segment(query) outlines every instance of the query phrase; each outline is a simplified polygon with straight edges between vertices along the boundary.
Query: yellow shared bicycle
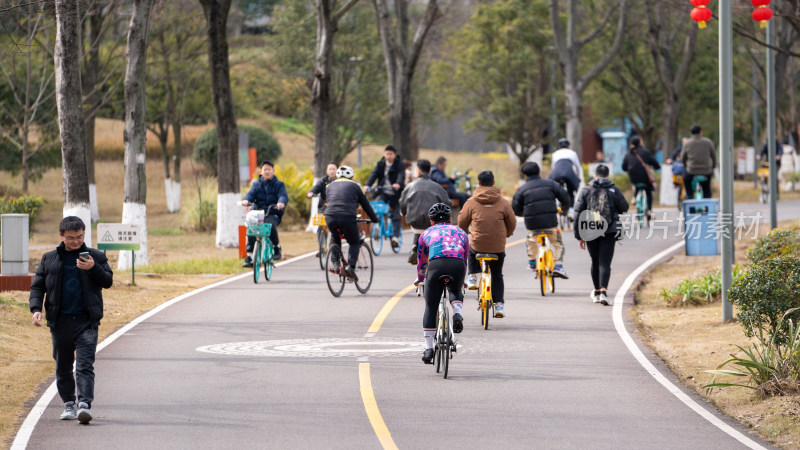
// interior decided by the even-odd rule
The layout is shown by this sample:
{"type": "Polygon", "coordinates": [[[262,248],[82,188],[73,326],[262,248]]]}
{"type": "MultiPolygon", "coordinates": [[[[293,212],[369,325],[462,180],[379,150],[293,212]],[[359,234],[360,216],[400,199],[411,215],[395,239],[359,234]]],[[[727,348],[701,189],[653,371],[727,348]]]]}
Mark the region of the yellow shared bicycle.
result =
{"type": "Polygon", "coordinates": [[[555,292],[554,279],[554,258],[553,249],[550,242],[550,238],[551,232],[547,230],[537,230],[532,232],[539,246],[537,257],[535,276],[539,281],[542,295],[545,297],[548,286],[551,293],[555,292]]]}
{"type": "Polygon", "coordinates": [[[488,329],[490,315],[494,317],[494,304],[492,299],[491,280],[491,273],[487,262],[499,259],[497,254],[487,254],[481,253],[476,255],[476,259],[480,261],[482,271],[478,289],[478,295],[479,309],[481,312],[481,323],[484,329],[488,329]]]}

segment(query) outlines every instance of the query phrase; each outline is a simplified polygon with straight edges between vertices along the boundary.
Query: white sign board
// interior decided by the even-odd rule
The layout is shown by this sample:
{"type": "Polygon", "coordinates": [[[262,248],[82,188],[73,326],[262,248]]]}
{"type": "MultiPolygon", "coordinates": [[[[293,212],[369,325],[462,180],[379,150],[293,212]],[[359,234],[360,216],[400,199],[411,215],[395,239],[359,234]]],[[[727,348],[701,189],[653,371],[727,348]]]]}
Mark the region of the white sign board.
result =
{"type": "Polygon", "coordinates": [[[139,232],[139,226],[135,224],[123,224],[101,223],[97,225],[97,248],[100,250],[140,250],[141,238],[139,232]]]}

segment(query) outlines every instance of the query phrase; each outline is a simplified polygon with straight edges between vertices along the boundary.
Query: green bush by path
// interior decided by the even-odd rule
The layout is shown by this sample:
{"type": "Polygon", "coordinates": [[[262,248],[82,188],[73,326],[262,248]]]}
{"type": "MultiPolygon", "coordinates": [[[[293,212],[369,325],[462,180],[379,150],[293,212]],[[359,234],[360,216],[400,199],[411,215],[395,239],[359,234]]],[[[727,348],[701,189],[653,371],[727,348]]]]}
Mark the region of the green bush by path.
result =
{"type": "Polygon", "coordinates": [[[299,221],[303,222],[308,220],[310,215],[311,200],[306,197],[307,192],[313,187],[313,170],[300,171],[294,163],[283,165],[275,166],[275,174],[277,178],[285,184],[289,200],[283,220],[293,222],[299,221]]]}
{"type": "MultiPolygon", "coordinates": [[[[249,137],[249,148],[256,148],[257,156],[257,163],[259,164],[264,160],[276,160],[282,153],[280,145],[277,141],[267,130],[253,125],[243,124],[237,124],[238,133],[247,133],[249,137]]],[[[204,165],[215,177],[217,173],[217,152],[218,144],[216,127],[211,127],[195,142],[193,158],[204,165]]]]}
{"type": "Polygon", "coordinates": [[[773,230],[768,234],[757,239],[752,247],[746,251],[747,256],[751,263],[758,263],[766,259],[781,255],[792,255],[800,257],[800,226],[796,225],[785,228],[778,228],[773,230]]]}
{"type": "Polygon", "coordinates": [[[46,202],[43,198],[29,195],[25,195],[20,197],[14,198],[6,196],[0,197],[0,214],[29,214],[29,233],[33,233],[41,208],[46,202]]]}
{"type": "MultiPolygon", "coordinates": [[[[721,284],[721,272],[718,270],[700,277],[686,279],[676,286],[672,288],[665,288],[659,293],[659,297],[671,307],[694,305],[699,305],[712,302],[718,300],[721,296],[722,287],[721,284]]],[[[741,278],[744,274],[744,270],[738,265],[733,267],[733,280],[735,281],[741,278]]]]}

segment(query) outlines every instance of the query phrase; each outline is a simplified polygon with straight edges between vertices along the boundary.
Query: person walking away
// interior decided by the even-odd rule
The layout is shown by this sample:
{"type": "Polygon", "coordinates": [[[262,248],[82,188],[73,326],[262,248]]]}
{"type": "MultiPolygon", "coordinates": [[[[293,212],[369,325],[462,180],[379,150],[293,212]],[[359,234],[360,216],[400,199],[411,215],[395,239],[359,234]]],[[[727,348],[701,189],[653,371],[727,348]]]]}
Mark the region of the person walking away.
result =
{"type": "Polygon", "coordinates": [[[373,198],[388,203],[390,211],[393,227],[393,235],[391,241],[392,248],[395,249],[399,247],[400,243],[398,238],[402,232],[399,205],[399,197],[404,185],[405,175],[405,167],[401,160],[397,155],[397,150],[391,145],[387,145],[384,151],[384,157],[378,162],[368,178],[363,189],[367,193],[375,183],[373,198]]]}
{"type": "MultiPolygon", "coordinates": [[[[277,229],[282,219],[288,199],[288,195],[284,183],[277,178],[274,173],[274,164],[268,160],[264,160],[261,165],[261,173],[241,202],[243,206],[253,205],[252,210],[263,210],[265,214],[263,222],[272,224],[269,238],[274,248],[273,259],[277,261],[283,257],[277,229]]],[[[256,238],[255,236],[248,236],[246,250],[248,254],[242,267],[252,267],[252,253],[256,238]]]]}
{"type": "Polygon", "coordinates": [[[558,150],[551,155],[552,171],[547,178],[561,184],[566,184],[569,197],[569,203],[562,203],[562,207],[566,209],[573,207],[574,203],[575,194],[579,188],[583,170],[579,159],[576,152],[570,148],[570,141],[562,137],[557,144],[558,150]]]}
{"type": "Polygon", "coordinates": [[[59,234],[62,242],[56,249],[44,254],[31,286],[29,302],[33,326],[42,327],[42,310],[45,314],[46,323],[50,330],[53,349],[53,356],[56,363],[56,384],[59,396],[65,405],[60,420],[77,420],[82,424],[88,424],[92,419],[91,408],[93,403],[95,378],[94,365],[100,321],[103,317],[103,304],[102,289],[109,289],[113,283],[113,273],[103,252],[86,246],[84,242],[86,228],[84,222],[76,216],[69,216],[62,219],[59,226],[59,234]],[[73,362],[76,370],[73,376],[73,362]]]}
{"type": "Polygon", "coordinates": [[[556,199],[564,205],[568,204],[569,198],[568,192],[558,183],[553,180],[540,178],[540,166],[534,162],[525,162],[521,168],[521,172],[527,176],[526,181],[514,194],[511,205],[515,215],[524,217],[525,226],[528,231],[527,242],[528,266],[529,270],[536,270],[536,263],[539,247],[536,236],[542,230],[550,233],[555,259],[554,274],[564,279],[568,279],[563,263],[565,250],[563,244],[563,238],[558,226],[556,199]]]}
{"type": "MultiPolygon", "coordinates": [[[[378,218],[367,198],[357,182],[353,180],[354,170],[348,166],[342,166],[337,169],[337,179],[329,184],[327,188],[327,200],[328,204],[325,211],[325,218],[328,228],[331,232],[331,242],[342,248],[341,238],[342,234],[349,245],[349,251],[345,273],[354,281],[358,280],[355,269],[358,258],[361,238],[357,220],[357,210],[360,205],[373,223],[378,223],[378,218]],[[336,233],[337,228],[342,233],[336,233]]],[[[331,258],[337,271],[341,255],[333,254],[331,258]]]]}
{"type": "Polygon", "coordinates": [[[699,183],[703,192],[703,198],[710,198],[712,194],[711,189],[711,180],[714,170],[717,166],[717,155],[715,146],[711,140],[702,136],[702,128],[698,125],[691,126],[691,138],[685,143],[681,152],[681,156],[686,172],[683,179],[687,198],[692,199],[694,195],[693,179],[698,176],[703,176],[707,179],[699,183]]]}
{"type": "Polygon", "coordinates": [[[451,207],[444,203],[436,203],[427,211],[431,226],[423,232],[419,239],[417,249],[417,278],[414,284],[418,285],[424,281],[425,309],[423,317],[423,333],[425,341],[425,349],[421,360],[426,364],[433,364],[434,354],[434,339],[436,332],[436,322],[439,302],[445,289],[450,290],[451,305],[453,309],[453,332],[460,333],[463,329],[463,297],[462,288],[466,271],[466,263],[469,250],[468,236],[462,229],[450,224],[451,207]],[[446,275],[450,277],[450,284],[445,286],[440,278],[446,275]]]}
{"type": "Polygon", "coordinates": [[[469,197],[469,195],[457,191],[455,187],[455,179],[447,176],[446,174],[447,160],[443,155],[437,158],[435,165],[430,172],[430,179],[442,186],[446,186],[446,190],[450,199],[454,199],[459,201],[459,206],[463,207],[466,201],[469,197]]]}
{"type": "Polygon", "coordinates": [[[481,271],[481,267],[474,255],[481,253],[491,253],[499,255],[496,261],[487,261],[491,272],[492,280],[492,294],[495,305],[495,315],[499,318],[504,317],[504,284],[502,271],[505,255],[506,238],[512,235],[516,226],[516,218],[510,203],[502,198],[500,190],[494,186],[494,174],[490,171],[483,171],[478,174],[479,187],[475,189],[473,196],[463,205],[458,217],[458,225],[461,229],[470,234],[470,249],[468,261],[469,282],[477,285],[477,276],[481,271]]]}
{"type": "Polygon", "coordinates": [[[410,225],[414,234],[413,245],[408,257],[409,264],[417,264],[417,254],[418,242],[422,232],[430,226],[430,220],[428,216],[429,209],[436,203],[442,203],[452,207],[446,191],[437,183],[431,180],[429,174],[431,167],[431,162],[425,159],[419,159],[416,165],[416,179],[405,187],[399,200],[400,214],[406,218],[406,224],[410,225]]]}
{"type": "Polygon", "coordinates": [[[648,172],[648,166],[656,170],[660,169],[660,165],[649,150],[641,146],[641,142],[640,137],[636,136],[631,139],[630,147],[623,160],[622,165],[622,170],[628,173],[629,180],[634,187],[634,195],[638,192],[635,185],[640,184],[644,185],[648,206],[647,213],[650,218],[653,204],[654,177],[651,180],[652,172],[648,172]]]}
{"type": "Polygon", "coordinates": [[[629,206],[623,194],[617,186],[608,179],[609,173],[608,167],[601,165],[596,168],[593,180],[579,192],[575,207],[575,222],[574,233],[579,242],[580,248],[588,251],[591,258],[591,275],[594,287],[590,295],[594,303],[601,303],[605,305],[613,305],[613,301],[608,295],[607,289],[609,282],[616,240],[621,231],[619,219],[619,215],[628,211],[629,206]]]}
{"type": "Polygon", "coordinates": [[[316,195],[319,195],[318,210],[319,213],[324,213],[325,206],[327,201],[326,190],[327,186],[336,178],[336,174],[338,167],[335,163],[329,163],[326,168],[326,174],[307,192],[306,197],[311,198],[316,195]]]}

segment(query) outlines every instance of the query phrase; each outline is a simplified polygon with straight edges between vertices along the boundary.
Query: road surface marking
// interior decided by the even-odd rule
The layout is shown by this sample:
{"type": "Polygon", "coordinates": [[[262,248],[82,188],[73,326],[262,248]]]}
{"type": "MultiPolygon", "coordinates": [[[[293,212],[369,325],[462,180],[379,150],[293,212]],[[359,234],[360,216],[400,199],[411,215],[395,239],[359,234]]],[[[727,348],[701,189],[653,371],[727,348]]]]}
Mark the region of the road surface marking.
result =
{"type": "Polygon", "coordinates": [[[359,378],[361,395],[367,415],[375,433],[384,449],[396,449],[398,448],[394,442],[388,429],[379,411],[374,395],[371,384],[370,363],[359,363],[359,378]]]}
{"type": "Polygon", "coordinates": [[[413,284],[404,288],[387,301],[383,307],[379,312],[373,321],[367,332],[367,337],[371,337],[379,331],[384,321],[401,298],[416,288],[413,284]]]}
{"type": "Polygon", "coordinates": [[[753,449],[767,449],[729,425],[705,409],[665,377],[647,358],[638,347],[625,327],[622,315],[624,298],[638,276],[661,259],[669,255],[682,247],[684,243],[680,242],[657,254],[636,268],[625,280],[615,297],[612,315],[615,327],[619,335],[629,350],[644,369],[671,393],[706,420],[741,443],[753,449]]]}

